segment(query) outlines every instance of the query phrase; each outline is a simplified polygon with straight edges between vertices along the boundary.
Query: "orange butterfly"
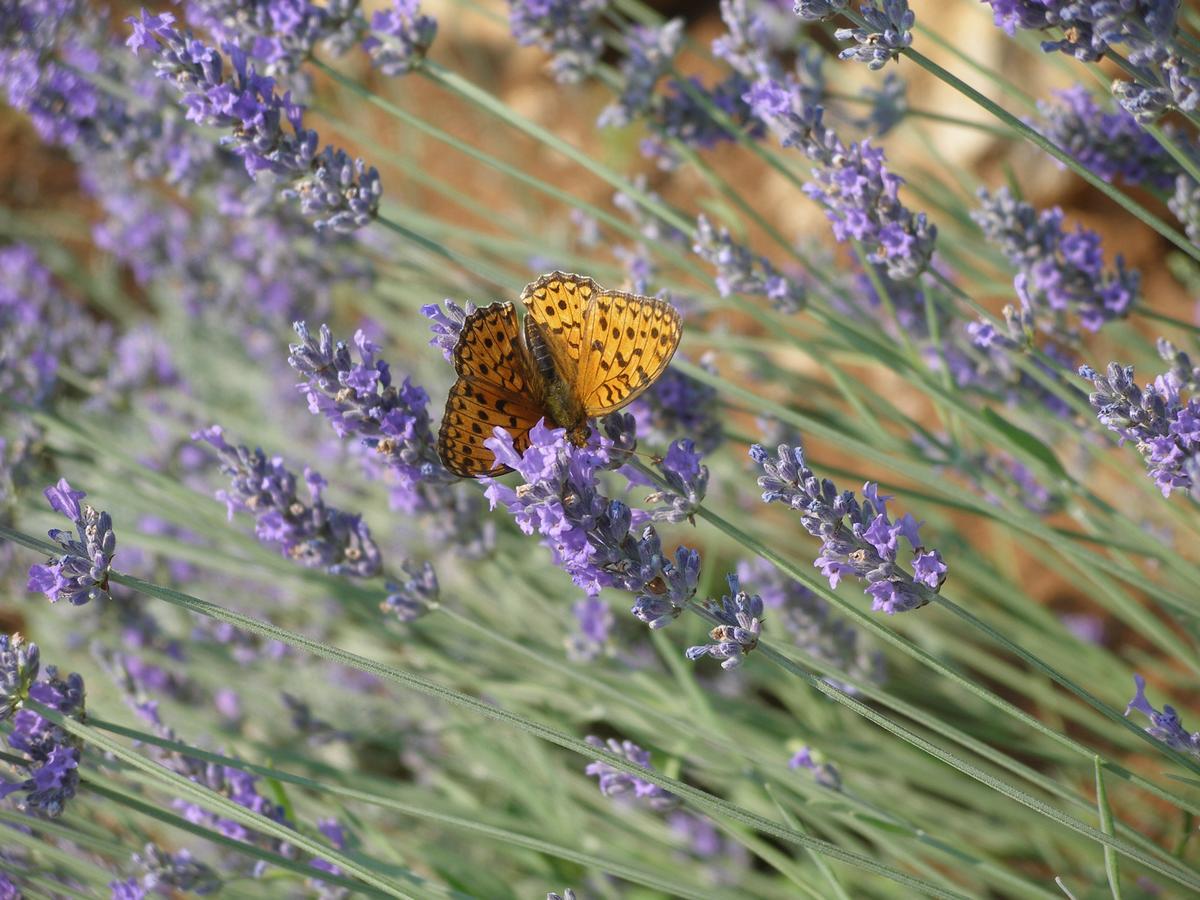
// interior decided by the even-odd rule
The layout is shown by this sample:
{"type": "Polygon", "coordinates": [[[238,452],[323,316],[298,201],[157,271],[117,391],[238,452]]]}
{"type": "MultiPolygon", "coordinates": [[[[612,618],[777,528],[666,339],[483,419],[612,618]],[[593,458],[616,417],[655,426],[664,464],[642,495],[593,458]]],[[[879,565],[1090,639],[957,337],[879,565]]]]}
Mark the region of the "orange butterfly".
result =
{"type": "Polygon", "coordinates": [[[510,468],[496,462],[494,454],[483,443],[498,425],[510,432],[516,451],[522,452],[529,446],[529,431],[543,416],[549,425],[568,429],[570,439],[580,447],[587,441],[587,419],[619,410],[652,385],[666,368],[681,339],[680,315],[669,303],[653,298],[600,288],[591,278],[555,271],[526,286],[520,297],[527,311],[521,329],[512,302],[496,302],[468,315],[454,348],[453,361],[458,378],[450,391],[438,439],[438,453],[447,470],[464,477],[504,475],[510,468]]]}

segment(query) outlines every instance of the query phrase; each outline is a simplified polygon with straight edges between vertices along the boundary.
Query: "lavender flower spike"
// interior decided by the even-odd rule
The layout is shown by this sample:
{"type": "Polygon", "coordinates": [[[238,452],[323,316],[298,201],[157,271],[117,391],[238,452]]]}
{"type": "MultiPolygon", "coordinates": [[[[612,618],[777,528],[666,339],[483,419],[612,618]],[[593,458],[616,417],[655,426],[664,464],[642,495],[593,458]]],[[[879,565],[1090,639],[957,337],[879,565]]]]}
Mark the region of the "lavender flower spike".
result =
{"type": "Polygon", "coordinates": [[[227,45],[232,72],[225,71],[225,60],[220,53],[192,36],[173,27],[174,18],[169,12],[155,17],[144,11],[140,17],[126,20],[134,28],[126,43],[135,54],[146,48],[155,54],[154,65],[158,75],[179,89],[188,120],[232,131],[224,144],[243,160],[247,173],[253,177],[267,171],[284,182],[283,195],[299,199],[303,212],[316,218],[316,228],[350,232],[370,222],[376,215],[382,189],[377,171],[330,146],[318,153],[319,135],[303,125],[303,108],[292,101],[290,93],[278,96],[273,79],[259,74],[239,46],[227,45]]]}
{"type": "Polygon", "coordinates": [[[324,414],[340,437],[358,434],[365,446],[375,451],[401,479],[403,489],[407,490],[424,481],[450,481],[437,455],[428,408],[429,398],[426,392],[406,378],[400,386],[393,384],[389,365],[378,357],[380,348],[359,331],[353,336],[359,362],[352,359],[349,347],[342,341],[334,342],[327,326],[322,326],[317,339],[312,336],[304,322],[296,322],[293,327],[303,343],[290,345],[288,363],[306,379],[297,387],[307,396],[310,412],[324,414]]]}
{"type": "Polygon", "coordinates": [[[603,36],[597,26],[600,18],[609,5],[609,0],[509,0],[511,33],[521,46],[535,45],[554,55],[551,69],[558,83],[577,83],[590,74],[598,62],[604,48],[603,36]]]}
{"type": "Polygon", "coordinates": [[[19,810],[54,819],[62,813],[68,800],[74,796],[79,780],[78,767],[81,755],[81,741],[24,705],[29,698],[66,716],[80,718],[84,712],[85,690],[82,678],[74,673],[63,680],[54,666],[47,666],[39,678],[38,669],[39,652],[36,645],[23,643],[19,635],[0,635],[0,698],[0,721],[10,720],[11,728],[5,736],[11,758],[19,760],[11,763],[18,780],[10,781],[0,773],[0,800],[23,793],[16,804],[19,810]]]}
{"type": "Polygon", "coordinates": [[[371,33],[362,43],[363,49],[370,55],[373,65],[385,75],[391,77],[406,74],[419,66],[424,59],[436,35],[437,23],[435,19],[420,12],[418,0],[393,0],[391,8],[376,11],[371,18],[371,33]]]}
{"type": "Polygon", "coordinates": [[[44,565],[34,565],[29,570],[28,590],[42,592],[52,603],[64,598],[74,605],[83,605],[90,601],[108,597],[108,577],[116,543],[111,518],[107,512],[98,512],[88,504],[79,505],[86,493],[72,490],[64,477],[54,486],[46,488],[44,493],[52,508],[73,521],[75,533],[54,528],[47,534],[65,551],[61,557],[51,559],[44,565]]]}
{"type": "Polygon", "coordinates": [[[697,237],[692,251],[717,267],[716,287],[723,298],[734,294],[765,296],[778,311],[786,313],[799,312],[806,304],[806,293],[803,286],[780,274],[765,257],[755,257],[749,250],[733,241],[726,228],[714,229],[705,216],[701,214],[697,220],[697,237]]]}
{"type": "MultiPolygon", "coordinates": [[[[661,811],[673,808],[679,804],[678,798],[659,786],[617,769],[601,761],[594,761],[585,768],[586,775],[598,777],[600,791],[607,797],[617,797],[631,794],[636,798],[644,801],[653,809],[661,811]]],[[[586,740],[590,745],[626,758],[631,762],[647,770],[652,770],[650,763],[650,753],[630,740],[619,741],[613,737],[605,741],[590,734],[586,740]]]]}
{"type": "MultiPolygon", "coordinates": [[[[1124,440],[1132,440],[1143,457],[1150,474],[1165,498],[1175,490],[1189,491],[1194,499],[1200,501],[1200,398],[1193,396],[1185,403],[1179,393],[1184,389],[1195,392],[1198,388],[1195,370],[1188,372],[1186,356],[1183,361],[1176,360],[1172,369],[1142,389],[1134,382],[1134,367],[1110,363],[1104,376],[1087,366],[1079,368],[1079,374],[1091,381],[1095,389],[1088,398],[1100,422],[1124,440]]],[[[1167,344],[1159,350],[1166,355],[1175,350],[1167,344]]]]}
{"type": "Polygon", "coordinates": [[[444,310],[436,304],[423,305],[420,310],[422,314],[431,321],[430,327],[434,336],[429,342],[430,346],[438,346],[447,362],[452,361],[454,348],[466,319],[476,308],[475,304],[469,301],[462,307],[449,298],[444,303],[444,310]]]}
{"type": "Polygon", "coordinates": [[[1135,710],[1144,714],[1150,721],[1150,726],[1145,729],[1147,733],[1174,749],[1200,760],[1200,732],[1188,733],[1175,710],[1169,705],[1164,705],[1162,712],[1157,710],[1150,704],[1145,695],[1145,680],[1142,676],[1135,674],[1134,679],[1136,690],[1125,711],[1126,716],[1135,710]]]}
{"type": "Polygon", "coordinates": [[[874,0],[869,4],[861,7],[861,13],[866,22],[866,28],[840,28],[834,34],[838,40],[854,40],[857,44],[840,52],[839,59],[853,59],[865,63],[871,71],[880,69],[890,60],[897,60],[901,51],[911,46],[912,40],[911,30],[915,23],[915,15],[909,8],[907,0],[883,0],[882,7],[874,0]]]}
{"type": "Polygon", "coordinates": [[[919,525],[909,514],[892,523],[885,504],[891,498],[879,495],[877,484],[865,483],[861,505],[851,491],[839,492],[829,479],[818,480],[808,467],[803,449],[781,444],[774,459],[761,445],[753,445],[749,455],[765,472],[758,480],[764,502],[782,502],[801,512],[803,528],[823,541],[821,551],[815,562],[834,588],[845,574],[857,578],[865,585],[864,590],[873,598],[872,609],[892,614],[914,610],[926,605],[944,582],[948,569],[937,550],[928,551],[920,544],[919,525]],[[901,537],[913,548],[913,574],[906,573],[897,563],[901,537]]]}
{"type": "Polygon", "coordinates": [[[435,570],[430,562],[426,562],[419,566],[407,561],[401,566],[407,578],[403,583],[388,581],[387,586],[389,594],[379,606],[382,611],[393,614],[402,622],[412,622],[424,615],[437,605],[439,596],[439,586],[435,570]]]}
{"type": "Polygon", "coordinates": [[[216,449],[222,472],[232,477],[230,490],[217,492],[217,498],[226,503],[230,520],[236,510],[247,510],[256,517],[256,536],[264,543],[279,546],[282,554],[309,568],[324,568],[332,574],[372,577],[381,570],[381,556],[367,526],[360,518],[325,505],[321,495],[326,483],[317,472],[305,468],[304,479],[311,498],[307,504],[296,493],[296,476],[286,468],[278,457],[268,460],[262,450],[227,444],[221,427],[215,426],[193,434],[193,439],[205,441],[216,449]]]}
{"type": "Polygon", "coordinates": [[[740,588],[739,579],[736,573],[726,575],[730,593],[722,596],[720,606],[710,601],[705,607],[722,622],[709,631],[712,644],[689,647],[686,652],[687,659],[694,661],[706,655],[721,661],[722,668],[728,670],[741,666],[744,656],[757,647],[762,628],[763,602],[759,594],[751,595],[740,588]]]}
{"type": "Polygon", "coordinates": [[[634,614],[653,627],[661,627],[677,615],[695,590],[700,555],[686,548],[678,549],[675,564],[663,552],[658,535],[650,525],[639,534],[632,530],[633,514],[628,505],[604,495],[597,480],[601,469],[620,467],[629,456],[622,450],[631,442],[622,430],[632,423],[632,417],[617,415],[604,419],[604,435],[594,436],[586,447],[578,448],[567,439],[565,429],[548,429],[540,421],[530,432],[530,446],[521,454],[515,450],[511,436],[501,427],[484,444],[495,453],[497,460],[517,470],[526,482],[515,489],[490,478],[485,493],[493,507],[504,505],[525,534],[540,533],[557,563],[571,576],[575,584],[592,596],[607,586],[638,593],[634,614]]]}

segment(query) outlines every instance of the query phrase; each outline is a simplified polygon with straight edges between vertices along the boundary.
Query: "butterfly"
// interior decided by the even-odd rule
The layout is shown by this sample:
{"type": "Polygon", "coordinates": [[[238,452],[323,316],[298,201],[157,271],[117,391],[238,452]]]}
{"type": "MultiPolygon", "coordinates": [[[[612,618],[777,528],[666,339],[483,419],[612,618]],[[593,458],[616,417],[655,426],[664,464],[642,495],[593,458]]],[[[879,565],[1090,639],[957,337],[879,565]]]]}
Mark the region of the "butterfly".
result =
{"type": "Polygon", "coordinates": [[[570,440],[578,446],[585,444],[589,433],[588,419],[621,409],[650,387],[666,368],[681,339],[681,320],[673,306],[659,299],[600,288],[591,278],[555,271],[527,285],[519,298],[527,311],[520,326],[513,302],[498,302],[476,310],[466,318],[452,355],[458,379],[450,390],[438,439],[438,454],[449,472],[465,477],[502,475],[512,469],[496,462],[493,452],[483,445],[497,426],[507,429],[518,453],[529,447],[529,430],[544,417],[548,425],[567,429],[570,440]]]}

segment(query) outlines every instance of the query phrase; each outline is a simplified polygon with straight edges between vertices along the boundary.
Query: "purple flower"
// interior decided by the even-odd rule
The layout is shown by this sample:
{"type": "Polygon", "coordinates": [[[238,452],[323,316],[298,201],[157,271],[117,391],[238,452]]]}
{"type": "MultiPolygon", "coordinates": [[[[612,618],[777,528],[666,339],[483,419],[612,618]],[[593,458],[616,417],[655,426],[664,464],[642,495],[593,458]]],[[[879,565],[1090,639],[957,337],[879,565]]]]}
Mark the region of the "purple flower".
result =
{"type": "Polygon", "coordinates": [[[834,790],[840,790],[842,784],[840,774],[836,767],[830,763],[823,760],[823,756],[819,752],[815,753],[808,747],[804,746],[794,754],[789,763],[789,768],[795,769],[802,768],[811,771],[817,783],[822,786],[834,790]]]}
{"type": "Polygon", "coordinates": [[[290,93],[277,94],[274,79],[259,74],[239,47],[228,46],[231,71],[227,73],[223,56],[191,35],[173,28],[174,17],[167,13],[156,17],[144,12],[142,17],[127,20],[134,28],[127,43],[135,53],[148,48],[153,54],[157,74],[178,88],[187,118],[200,124],[233,131],[225,143],[242,161],[252,178],[266,171],[284,183],[283,196],[299,198],[303,213],[316,217],[316,228],[350,232],[369,223],[377,213],[382,188],[376,170],[330,146],[318,153],[319,135],[303,126],[303,108],[292,101],[290,93]]]}
{"type": "Polygon", "coordinates": [[[361,517],[326,506],[322,498],[325,481],[313,470],[305,468],[304,479],[310,498],[307,504],[296,493],[296,478],[278,457],[268,460],[262,450],[227,444],[221,427],[213,426],[193,435],[193,440],[203,440],[216,450],[222,472],[232,477],[230,490],[217,492],[217,498],[226,502],[230,520],[236,510],[252,512],[256,520],[256,535],[263,543],[279,546],[281,554],[309,568],[323,568],[332,574],[371,577],[379,572],[381,565],[380,552],[361,517]]]}
{"type": "MultiPolygon", "coordinates": [[[[597,777],[601,793],[610,798],[630,795],[656,811],[665,811],[678,806],[679,800],[663,788],[629,773],[619,770],[601,761],[592,761],[585,769],[586,775],[597,777]]],[[[590,745],[623,757],[638,766],[652,771],[649,752],[629,740],[618,741],[615,737],[605,741],[598,737],[590,735],[585,739],[590,745]]]]}
{"type": "Polygon", "coordinates": [[[385,76],[396,76],[406,74],[421,65],[436,35],[437,23],[435,19],[420,12],[418,0],[392,0],[392,8],[376,11],[371,20],[371,34],[361,44],[371,57],[373,63],[385,76]]]}
{"type": "Polygon", "coordinates": [[[705,216],[701,214],[697,219],[697,232],[693,252],[717,267],[716,284],[721,297],[727,297],[734,294],[764,296],[779,312],[792,313],[800,311],[806,304],[806,293],[804,287],[779,273],[765,257],[755,257],[749,250],[733,241],[726,228],[714,229],[705,216]]]}
{"type": "Polygon", "coordinates": [[[25,705],[31,699],[66,716],[79,719],[84,711],[85,690],[82,678],[74,673],[62,680],[54,666],[47,666],[39,677],[39,653],[36,645],[23,643],[19,635],[0,635],[0,692],[0,721],[8,720],[12,725],[5,737],[9,749],[21,762],[10,762],[18,780],[12,781],[0,775],[0,799],[17,795],[16,806],[22,811],[50,818],[60,815],[69,799],[74,796],[79,779],[78,768],[82,746],[79,740],[25,705]]]}
{"type": "Polygon", "coordinates": [[[694,661],[706,655],[721,661],[722,668],[728,670],[740,667],[744,657],[757,647],[762,628],[763,604],[761,596],[749,594],[742,590],[737,573],[727,574],[729,593],[722,596],[720,604],[710,601],[705,602],[705,609],[716,617],[720,622],[708,633],[712,643],[690,647],[684,652],[688,659],[694,661]]]}
{"type": "Polygon", "coordinates": [[[64,365],[89,376],[101,369],[101,358],[94,348],[95,344],[104,344],[111,340],[108,327],[92,320],[83,307],[64,296],[34,250],[28,245],[18,243],[0,248],[0,394],[17,405],[41,407],[51,401],[57,389],[59,368],[64,365]]]}
{"type": "Polygon", "coordinates": [[[598,26],[601,17],[608,7],[608,0],[509,0],[511,33],[521,46],[535,45],[553,55],[551,70],[559,83],[577,83],[591,73],[599,59],[604,47],[604,42],[598,26]]]}
{"type": "Polygon", "coordinates": [[[1200,183],[1193,179],[1187,173],[1180,173],[1175,179],[1175,191],[1168,201],[1168,206],[1172,212],[1184,226],[1187,237],[1194,243],[1200,245],[1200,183]]]}
{"type": "Polygon", "coordinates": [[[1148,734],[1175,750],[1189,755],[1200,761],[1200,732],[1188,734],[1176,712],[1170,705],[1164,705],[1161,713],[1150,704],[1145,695],[1145,681],[1142,676],[1134,674],[1135,694],[1127,706],[1125,716],[1135,710],[1144,714],[1150,720],[1150,726],[1145,729],[1148,734]]]}
{"type": "Polygon", "coordinates": [[[1112,181],[1119,177],[1129,185],[1146,184],[1158,188],[1165,188],[1174,182],[1178,167],[1154,137],[1141,128],[1132,116],[1124,110],[1104,112],[1082,84],[1054,92],[1055,102],[1038,101],[1038,110],[1042,118],[1041,131],[1050,140],[1105,180],[1112,181]]]}
{"type": "MultiPolygon", "coordinates": [[[[1195,374],[1185,357],[1182,364],[1176,359],[1172,369],[1141,389],[1134,383],[1134,367],[1110,363],[1105,376],[1086,366],[1080,368],[1079,374],[1092,382],[1094,390],[1089,399],[1099,421],[1125,441],[1132,441],[1142,455],[1151,476],[1166,498],[1175,490],[1189,491],[1194,499],[1200,500],[1200,398],[1193,396],[1185,402],[1180,395],[1181,390],[1197,391],[1195,374]]],[[[1175,349],[1163,341],[1159,350],[1170,359],[1175,349]]]]}
{"type": "Polygon", "coordinates": [[[1061,320],[1069,313],[1077,316],[1081,325],[1089,331],[1096,331],[1106,322],[1127,316],[1140,295],[1140,274],[1125,268],[1123,257],[1117,254],[1114,270],[1105,270],[1099,236],[1078,226],[1073,233],[1062,228],[1063,213],[1058,207],[1038,213],[1032,206],[1014,198],[1006,187],[993,194],[980,190],[981,208],[972,215],[988,240],[998,245],[1018,271],[1013,284],[1024,308],[1038,328],[1065,341],[1070,341],[1070,334],[1063,331],[1061,320]]]}
{"type": "Polygon", "coordinates": [[[920,543],[918,523],[908,514],[893,523],[885,506],[890,498],[879,495],[877,485],[865,483],[861,504],[849,490],[839,494],[830,479],[818,480],[808,467],[802,448],[781,444],[774,459],[761,445],[753,445],[749,455],[765,472],[758,480],[764,502],[782,502],[801,513],[801,523],[810,534],[823,540],[821,551],[815,562],[834,588],[845,575],[859,579],[873,600],[872,609],[890,614],[917,609],[927,604],[945,579],[947,569],[937,551],[927,551],[920,543]],[[900,568],[897,560],[901,537],[912,549],[917,578],[900,568]]]}
{"type": "Polygon", "coordinates": [[[400,386],[393,384],[389,365],[377,356],[380,350],[360,329],[353,338],[359,360],[353,361],[349,347],[343,341],[333,342],[329,328],[323,324],[317,339],[310,334],[304,321],[293,325],[302,343],[290,345],[288,362],[305,380],[297,386],[307,396],[310,412],[325,414],[339,437],[357,435],[365,446],[376,453],[399,480],[401,493],[411,498],[406,507],[409,511],[428,506],[419,490],[423,482],[448,483],[450,479],[438,458],[428,410],[429,398],[425,391],[406,378],[400,386]]]}
{"type": "Polygon", "coordinates": [[[208,864],[194,858],[186,848],[174,853],[166,852],[153,843],[147,843],[141,852],[133,854],[131,861],[143,871],[139,886],[146,891],[168,894],[174,891],[194,893],[200,895],[214,893],[222,887],[222,880],[208,864]]]}
{"type": "Polygon", "coordinates": [[[996,24],[1012,36],[1016,28],[1043,30],[1050,28],[1062,29],[1061,39],[1042,41],[1043,52],[1061,51],[1084,61],[1099,61],[1113,46],[1122,51],[1133,66],[1136,82],[1117,80],[1113,89],[1124,107],[1140,121],[1151,122],[1172,106],[1185,111],[1193,111],[1200,106],[1200,75],[1194,67],[1194,56],[1181,40],[1177,22],[1179,4],[1173,0],[1129,0],[1117,3],[1100,0],[1065,2],[1058,0],[985,0],[992,6],[996,24]]]}
{"type": "Polygon", "coordinates": [[[683,19],[672,19],[660,27],[632,25],[625,32],[626,55],[620,66],[622,86],[618,99],[602,111],[596,123],[602,127],[619,127],[631,124],[648,112],[654,98],[654,89],[658,81],[671,67],[682,40],[683,19]]]}
{"type": "Polygon", "coordinates": [[[447,299],[444,303],[444,309],[435,304],[429,304],[421,307],[421,313],[431,321],[430,328],[434,335],[429,344],[441,349],[445,359],[449,363],[453,358],[453,351],[466,318],[476,310],[475,304],[469,301],[461,308],[453,300],[447,299]]]}
{"type": "MultiPolygon", "coordinates": [[[[753,583],[763,602],[764,610],[781,629],[788,634],[803,651],[844,671],[856,680],[880,684],[885,680],[884,658],[881,653],[870,649],[858,631],[830,609],[817,595],[799,582],[784,575],[765,559],[739,560],[737,573],[740,583],[753,583]]],[[[853,686],[830,679],[835,685],[848,692],[855,692],[853,686]]]]}
{"type": "Polygon", "coordinates": [[[65,551],[61,557],[52,558],[44,565],[35,565],[29,569],[28,590],[44,593],[52,603],[65,598],[74,605],[83,605],[90,601],[108,598],[108,578],[116,543],[111,518],[107,512],[98,512],[88,504],[80,505],[79,501],[86,496],[85,492],[72,490],[65,477],[54,486],[46,488],[44,493],[52,508],[73,521],[75,533],[53,528],[48,535],[65,551]]]}
{"type": "MultiPolygon", "coordinates": [[[[628,410],[636,421],[638,435],[645,441],[653,445],[663,446],[680,437],[686,436],[694,440],[696,448],[706,454],[713,452],[724,440],[724,422],[716,389],[669,367],[650,388],[629,406],[628,410]]],[[[710,372],[714,370],[712,362],[706,358],[701,358],[700,366],[710,372]]]]}
{"type": "Polygon", "coordinates": [[[541,421],[530,431],[530,447],[518,454],[508,433],[498,427],[486,443],[500,461],[518,471],[525,483],[515,489],[489,478],[486,494],[493,507],[503,504],[525,534],[540,534],[555,560],[587,594],[594,595],[607,586],[637,593],[633,613],[652,628],[663,627],[676,617],[694,593],[700,565],[699,553],[684,547],[677,548],[675,561],[665,554],[653,525],[638,532],[632,530],[634,515],[626,504],[603,495],[599,482],[599,472],[625,464],[632,417],[618,414],[604,420],[604,435],[594,435],[586,447],[576,447],[567,439],[565,429],[547,429],[541,421]]]}
{"type": "Polygon", "coordinates": [[[859,8],[866,27],[837,29],[834,36],[839,40],[855,40],[856,46],[842,50],[839,54],[839,59],[854,59],[864,63],[872,70],[879,70],[890,60],[897,60],[901,51],[911,46],[912,40],[911,30],[915,23],[915,14],[909,9],[907,0],[883,0],[881,5],[875,0],[859,8]]]}
{"type": "Polygon", "coordinates": [[[802,19],[808,21],[817,21],[831,18],[846,8],[849,0],[795,0],[793,7],[794,13],[802,19]]]}
{"type": "Polygon", "coordinates": [[[437,605],[439,597],[439,586],[434,567],[427,561],[420,566],[407,561],[402,564],[402,569],[407,578],[404,582],[388,581],[386,585],[389,593],[379,608],[386,613],[393,614],[402,622],[411,622],[425,614],[437,605]]]}

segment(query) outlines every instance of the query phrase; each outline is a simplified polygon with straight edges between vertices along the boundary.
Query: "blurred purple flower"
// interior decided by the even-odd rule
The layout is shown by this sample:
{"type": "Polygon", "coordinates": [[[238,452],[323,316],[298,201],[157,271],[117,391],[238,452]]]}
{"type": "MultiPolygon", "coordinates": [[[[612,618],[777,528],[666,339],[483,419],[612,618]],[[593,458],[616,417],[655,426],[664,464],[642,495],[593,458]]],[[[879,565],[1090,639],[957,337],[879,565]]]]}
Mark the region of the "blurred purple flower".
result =
{"type": "Polygon", "coordinates": [[[794,754],[789,763],[789,768],[794,769],[802,768],[812,772],[815,780],[820,785],[835,791],[841,789],[842,784],[840,774],[835,766],[823,760],[821,753],[814,754],[810,747],[805,746],[794,754]]]}
{"type": "Polygon", "coordinates": [[[380,605],[382,611],[394,615],[402,622],[411,622],[424,615],[437,605],[439,597],[439,586],[435,571],[431,563],[427,561],[420,566],[407,561],[402,564],[402,569],[407,578],[403,582],[388,581],[386,585],[389,594],[380,605]]]}
{"type": "Polygon", "coordinates": [[[391,77],[406,74],[419,66],[423,61],[436,35],[437,23],[435,19],[420,12],[419,0],[392,0],[391,8],[376,11],[372,16],[370,34],[361,44],[370,56],[373,64],[385,75],[391,77]]]}
{"type": "Polygon", "coordinates": [[[766,257],[756,257],[745,247],[734,242],[726,228],[714,229],[704,214],[697,217],[697,230],[693,251],[703,259],[717,267],[716,285],[721,296],[726,297],[734,294],[766,297],[777,311],[789,314],[802,310],[807,302],[805,287],[778,272],[766,257]]]}
{"type": "Polygon", "coordinates": [[[127,43],[133,52],[150,49],[158,75],[177,87],[188,119],[203,125],[232,130],[225,142],[242,161],[252,178],[267,171],[284,184],[284,196],[299,198],[302,211],[315,219],[316,228],[347,232],[366,226],[376,216],[382,189],[377,170],[329,145],[318,154],[318,134],[303,126],[303,108],[292,101],[291,94],[277,95],[274,79],[258,74],[240,47],[229,46],[231,71],[227,76],[223,55],[191,35],[173,28],[174,17],[168,12],[155,17],[144,11],[141,17],[126,20],[134,27],[127,43]]]}
{"type": "MultiPolygon", "coordinates": [[[[681,436],[693,439],[697,448],[704,454],[712,453],[724,440],[724,424],[716,389],[669,367],[652,386],[627,408],[637,422],[637,432],[640,438],[653,445],[664,446],[681,436]]],[[[704,357],[698,364],[707,371],[713,371],[712,362],[704,357]]]]}
{"type": "Polygon", "coordinates": [[[256,536],[265,544],[279,546],[281,554],[309,568],[323,568],[332,574],[371,578],[381,570],[381,556],[367,526],[360,517],[326,506],[321,496],[326,481],[317,473],[306,467],[304,478],[310,497],[310,503],[303,502],[296,493],[296,478],[277,457],[268,460],[262,450],[228,445],[221,427],[214,426],[193,434],[193,440],[203,440],[216,450],[221,471],[231,477],[231,488],[217,492],[217,498],[225,502],[231,521],[235,510],[249,511],[256,519],[256,536]]]}
{"type": "Polygon", "coordinates": [[[1054,92],[1055,102],[1038,101],[1038,110],[1042,120],[1040,129],[1047,138],[1103,179],[1112,181],[1119,177],[1129,185],[1146,184],[1156,188],[1164,188],[1173,184],[1178,167],[1154,137],[1141,128],[1129,113],[1121,109],[1105,113],[1082,84],[1054,92]]]}
{"type": "Polygon", "coordinates": [[[593,71],[604,49],[604,42],[598,24],[609,4],[609,0],[509,0],[511,33],[521,46],[535,45],[553,56],[550,69],[559,83],[577,83],[593,71]]]}
{"type": "Polygon", "coordinates": [[[619,127],[631,124],[649,111],[654,97],[654,89],[660,78],[670,70],[682,41],[683,19],[673,19],[658,27],[633,25],[625,31],[625,56],[620,65],[621,90],[617,100],[602,111],[596,123],[602,127],[619,127]]]}
{"type": "Polygon", "coordinates": [[[971,215],[988,240],[999,246],[1017,270],[1014,285],[1023,307],[1032,317],[1035,326],[1066,341],[1060,320],[1068,313],[1076,315],[1081,325],[1089,331],[1096,331],[1106,322],[1126,317],[1140,296],[1140,273],[1126,269],[1122,255],[1115,256],[1115,270],[1105,270],[1099,235],[1078,226],[1072,234],[1063,229],[1063,212],[1057,207],[1038,213],[1032,206],[1013,197],[1006,187],[993,194],[980,190],[981,208],[971,215]]]}
{"type": "MultiPolygon", "coordinates": [[[[679,805],[679,800],[663,788],[629,773],[616,769],[603,761],[592,761],[585,769],[586,775],[597,777],[600,791],[609,798],[630,795],[657,811],[669,810],[679,805]]],[[[615,737],[605,741],[598,737],[590,735],[585,739],[590,745],[623,757],[638,766],[651,771],[650,753],[630,740],[618,741],[615,737]]]]}

